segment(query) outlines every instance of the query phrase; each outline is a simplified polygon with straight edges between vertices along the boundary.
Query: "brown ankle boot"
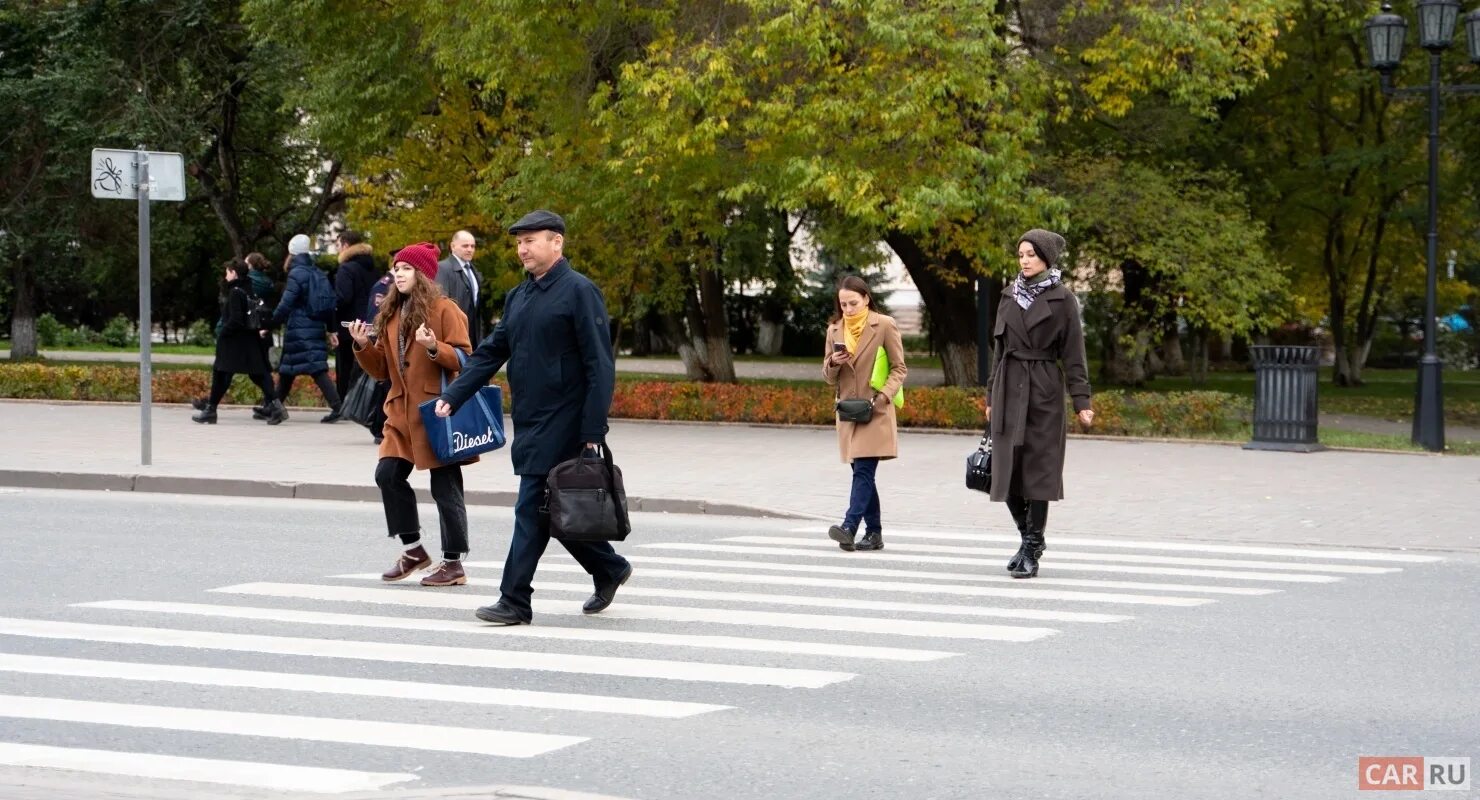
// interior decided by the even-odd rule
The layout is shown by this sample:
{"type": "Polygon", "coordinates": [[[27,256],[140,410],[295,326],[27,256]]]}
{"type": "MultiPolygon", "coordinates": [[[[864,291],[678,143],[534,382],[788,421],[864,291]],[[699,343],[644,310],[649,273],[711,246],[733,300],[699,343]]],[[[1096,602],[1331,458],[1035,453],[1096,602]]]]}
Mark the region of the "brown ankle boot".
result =
{"type": "Polygon", "coordinates": [[[421,586],[438,587],[465,585],[467,581],[462,565],[460,561],[442,561],[434,572],[422,578],[421,586]]]}
{"type": "Polygon", "coordinates": [[[414,549],[404,552],[390,569],[383,573],[381,577],[383,581],[390,582],[397,581],[405,578],[416,571],[430,566],[432,561],[429,555],[422,546],[418,545],[414,549]]]}

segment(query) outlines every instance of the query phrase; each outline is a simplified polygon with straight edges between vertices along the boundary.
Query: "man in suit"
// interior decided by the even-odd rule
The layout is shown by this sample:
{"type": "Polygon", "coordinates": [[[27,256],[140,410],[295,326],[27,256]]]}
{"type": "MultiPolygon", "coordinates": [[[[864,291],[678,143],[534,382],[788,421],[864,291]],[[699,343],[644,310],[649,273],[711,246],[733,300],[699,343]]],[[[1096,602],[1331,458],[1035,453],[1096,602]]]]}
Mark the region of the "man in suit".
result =
{"type": "Polygon", "coordinates": [[[480,282],[472,263],[477,245],[472,234],[464,229],[454,234],[449,244],[450,254],[440,262],[436,282],[448,297],[454,301],[467,317],[469,334],[471,342],[479,342],[482,338],[480,309],[480,282]]]}
{"type": "MultiPolygon", "coordinates": [[[[554,466],[604,442],[615,380],[608,315],[601,293],[590,279],[575,271],[563,256],[564,222],[559,216],[544,210],[532,212],[509,229],[518,242],[518,254],[528,277],[506,296],[503,314],[493,331],[470,356],[459,377],[442,392],[435,413],[448,417],[506,364],[513,405],[512,465],[521,479],[515,507],[515,526],[501,581],[501,596],[497,604],[477,609],[478,619],[504,625],[528,624],[532,617],[532,582],[539,560],[551,538],[538,519],[548,473],[554,466]]],[[[594,579],[595,591],[582,607],[585,614],[599,613],[611,604],[617,590],[631,575],[633,567],[606,542],[560,542],[594,579]]]]}

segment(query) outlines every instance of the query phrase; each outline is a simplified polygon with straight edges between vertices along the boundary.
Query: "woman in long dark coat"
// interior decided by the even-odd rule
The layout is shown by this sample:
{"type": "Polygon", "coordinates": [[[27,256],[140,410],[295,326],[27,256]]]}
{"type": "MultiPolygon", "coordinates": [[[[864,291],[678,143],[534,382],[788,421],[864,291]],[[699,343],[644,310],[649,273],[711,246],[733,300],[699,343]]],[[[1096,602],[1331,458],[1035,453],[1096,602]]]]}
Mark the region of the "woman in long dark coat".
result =
{"type": "Polygon", "coordinates": [[[1015,579],[1036,577],[1043,551],[1048,502],[1063,499],[1063,469],[1066,439],[1065,398],[1066,384],[1080,424],[1087,428],[1093,421],[1083,333],[1077,299],[1062,284],[1059,263],[1066,247],[1063,236],[1036,228],[1018,239],[1019,274],[1001,300],[994,323],[995,360],[987,397],[987,417],[993,442],[991,500],[1006,503],[1023,543],[1006,568],[1015,579]]]}
{"type": "Polygon", "coordinates": [[[212,424],[217,423],[217,406],[227,391],[235,374],[246,373],[263,392],[263,404],[267,411],[267,422],[273,426],[283,420],[283,407],[275,398],[269,376],[269,367],[259,343],[260,331],[248,323],[248,311],[255,298],[245,265],[234,259],[223,264],[226,292],[222,302],[222,327],[217,339],[211,392],[199,412],[191,418],[197,423],[212,424]]]}

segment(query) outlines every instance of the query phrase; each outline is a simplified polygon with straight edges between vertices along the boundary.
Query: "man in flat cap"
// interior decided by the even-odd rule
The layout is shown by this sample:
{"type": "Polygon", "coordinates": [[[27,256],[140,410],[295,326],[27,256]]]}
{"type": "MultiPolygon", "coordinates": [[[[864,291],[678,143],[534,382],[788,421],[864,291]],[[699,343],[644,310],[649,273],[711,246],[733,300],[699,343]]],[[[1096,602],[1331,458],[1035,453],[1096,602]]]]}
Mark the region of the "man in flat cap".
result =
{"type": "MultiPolygon", "coordinates": [[[[515,528],[503,572],[499,602],[477,609],[478,619],[504,625],[528,624],[532,618],[532,578],[550,537],[538,522],[547,474],[556,465],[604,442],[615,379],[608,316],[602,295],[592,281],[574,270],[563,256],[565,220],[550,211],[539,210],[526,215],[510,228],[528,278],[507,294],[502,318],[469,358],[459,377],[443,391],[435,409],[440,416],[451,415],[506,364],[513,405],[512,464],[521,481],[515,508],[515,528]]],[[[610,605],[618,588],[632,575],[631,565],[606,542],[560,542],[594,579],[595,591],[582,608],[586,614],[598,613],[610,605]]]]}

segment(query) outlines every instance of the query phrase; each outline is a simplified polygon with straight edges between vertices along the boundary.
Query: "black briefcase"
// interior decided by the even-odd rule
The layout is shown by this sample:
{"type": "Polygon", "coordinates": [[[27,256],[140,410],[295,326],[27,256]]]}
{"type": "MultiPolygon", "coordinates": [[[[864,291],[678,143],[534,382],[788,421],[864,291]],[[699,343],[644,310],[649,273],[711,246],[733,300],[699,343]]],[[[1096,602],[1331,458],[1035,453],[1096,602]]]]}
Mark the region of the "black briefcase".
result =
{"type": "Polygon", "coordinates": [[[541,511],[547,522],[549,536],[574,541],[623,541],[631,531],[621,470],[613,462],[609,447],[602,445],[599,455],[585,447],[577,457],[557,464],[546,477],[545,507],[541,511]]]}

